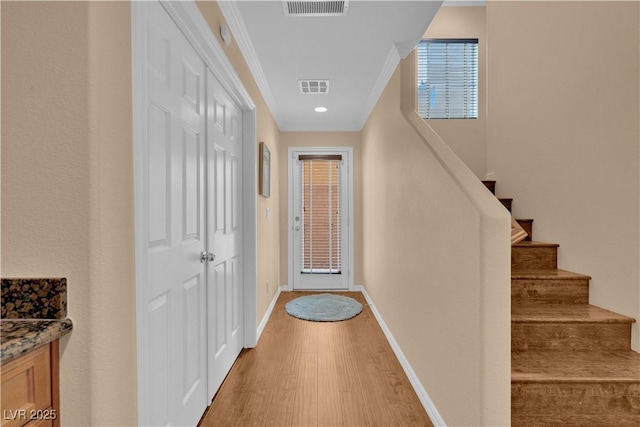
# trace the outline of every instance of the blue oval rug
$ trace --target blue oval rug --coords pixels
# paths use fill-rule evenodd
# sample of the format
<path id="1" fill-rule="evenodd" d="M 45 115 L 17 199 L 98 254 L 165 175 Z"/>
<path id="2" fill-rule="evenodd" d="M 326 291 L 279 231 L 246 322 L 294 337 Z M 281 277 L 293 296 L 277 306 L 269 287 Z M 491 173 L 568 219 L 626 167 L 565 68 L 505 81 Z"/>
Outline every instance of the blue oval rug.
<path id="1" fill-rule="evenodd" d="M 362 311 L 363 307 L 359 302 L 352 298 L 330 294 L 318 294 L 299 297 L 286 303 L 285 309 L 289 315 L 305 320 L 323 322 L 330 322 L 346 320 L 354 317 Z"/>

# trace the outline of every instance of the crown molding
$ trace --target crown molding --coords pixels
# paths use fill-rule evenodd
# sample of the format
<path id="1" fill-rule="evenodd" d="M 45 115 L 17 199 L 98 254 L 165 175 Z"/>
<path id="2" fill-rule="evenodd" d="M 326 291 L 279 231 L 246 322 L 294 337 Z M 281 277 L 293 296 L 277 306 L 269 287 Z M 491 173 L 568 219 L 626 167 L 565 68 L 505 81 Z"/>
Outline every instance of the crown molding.
<path id="1" fill-rule="evenodd" d="M 401 59 L 405 59 L 415 48 L 418 42 L 414 43 L 408 42 L 410 43 L 395 43 L 395 46 Z"/>
<path id="2" fill-rule="evenodd" d="M 486 0 L 444 0 L 441 7 L 486 7 Z"/>
<path id="3" fill-rule="evenodd" d="M 281 129 L 282 122 L 275 99 L 268 83 L 245 24 L 237 5 L 235 1 L 220 1 L 218 4 L 235 40 L 260 91 L 276 122 Z"/>
<path id="4" fill-rule="evenodd" d="M 368 99 L 363 108 L 364 113 L 360 121 L 360 130 L 364 126 L 370 114 L 374 108 L 400 61 L 401 57 L 400 53 L 396 45 L 393 45 L 390 50 L 380 73 L 371 91 Z"/>

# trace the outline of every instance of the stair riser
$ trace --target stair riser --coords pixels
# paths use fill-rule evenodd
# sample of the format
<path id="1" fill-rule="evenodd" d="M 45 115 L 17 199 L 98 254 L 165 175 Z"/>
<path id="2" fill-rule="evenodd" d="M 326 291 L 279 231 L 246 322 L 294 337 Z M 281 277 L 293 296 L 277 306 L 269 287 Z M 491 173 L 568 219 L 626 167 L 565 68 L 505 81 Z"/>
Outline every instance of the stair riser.
<path id="1" fill-rule="evenodd" d="M 513 246 L 511 250 L 511 263 L 512 269 L 553 269 L 557 268 L 557 247 L 523 247 Z"/>
<path id="2" fill-rule="evenodd" d="M 525 241 L 532 241 L 533 237 L 532 233 L 533 221 L 532 219 L 515 219 L 518 223 L 525 231 L 528 235 L 525 239 Z"/>
<path id="3" fill-rule="evenodd" d="M 487 188 L 491 193 L 495 195 L 495 191 L 496 181 L 485 181 L 483 180 L 482 182 Z"/>
<path id="4" fill-rule="evenodd" d="M 631 325 L 627 323 L 512 323 L 511 334 L 512 351 L 540 350 L 596 350 L 600 349 L 615 350 L 630 350 L 631 330 Z"/>
<path id="5" fill-rule="evenodd" d="M 589 296 L 589 281 L 580 279 L 572 280 L 553 280 L 531 279 L 513 279 L 511 282 L 511 297 L 512 305 L 527 304 L 588 304 Z"/>
<path id="6" fill-rule="evenodd" d="M 579 416 L 605 414 L 609 416 L 616 415 L 633 418 L 637 416 L 640 422 L 640 383 L 632 383 L 601 382 L 603 383 L 511 383 L 511 397 L 512 419 L 519 416 L 538 415 L 541 422 L 554 416 L 561 416 L 566 417 L 572 415 Z"/>

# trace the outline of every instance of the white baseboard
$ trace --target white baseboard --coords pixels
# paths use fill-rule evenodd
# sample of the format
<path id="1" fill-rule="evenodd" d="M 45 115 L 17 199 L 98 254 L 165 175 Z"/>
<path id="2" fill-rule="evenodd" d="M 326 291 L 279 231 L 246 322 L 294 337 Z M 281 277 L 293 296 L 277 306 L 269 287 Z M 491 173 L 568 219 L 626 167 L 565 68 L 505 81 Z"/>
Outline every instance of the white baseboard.
<path id="1" fill-rule="evenodd" d="M 384 321 L 366 290 L 362 285 L 355 285 L 353 291 L 360 291 L 364 296 L 368 304 L 388 341 L 403 369 L 419 399 L 435 427 L 446 427 L 446 424 L 442 417 L 439 413 L 437 409 L 403 353 L 399 345 L 393 336 L 390 330 Z"/>
<path id="2" fill-rule="evenodd" d="M 323 293 L 330 292 L 362 292 L 363 286 L 361 285 L 354 285 L 353 290 L 343 289 L 303 289 L 299 291 L 308 292 L 316 292 L 320 293 L 325 292 Z M 287 285 L 281 285 L 280 288 L 281 291 L 284 292 L 294 291 L 292 286 L 291 288 Z"/>
<path id="3" fill-rule="evenodd" d="M 282 287 L 278 287 L 274 296 L 270 304 L 257 329 L 257 336 L 256 343 L 258 342 L 263 331 L 270 317 L 275 306 L 277 300 L 281 292 Z"/>

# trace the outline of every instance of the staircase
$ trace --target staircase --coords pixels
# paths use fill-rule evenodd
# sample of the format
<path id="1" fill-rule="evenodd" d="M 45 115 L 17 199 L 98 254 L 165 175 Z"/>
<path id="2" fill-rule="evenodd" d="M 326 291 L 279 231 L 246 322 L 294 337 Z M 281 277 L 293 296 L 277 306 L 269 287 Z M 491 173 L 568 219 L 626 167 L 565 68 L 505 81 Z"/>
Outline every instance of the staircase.
<path id="1" fill-rule="evenodd" d="M 557 269 L 557 244 L 532 241 L 533 219 L 517 220 L 529 235 L 524 241 L 512 245 L 511 315 L 511 351 L 512 355 L 511 396 L 512 426 L 640 426 L 640 354 L 630 350 L 631 326 L 636 320 L 589 304 L 589 276 Z M 495 181 L 483 181 L 489 190 L 495 194 Z M 511 212 L 511 199 L 500 199 Z"/>

